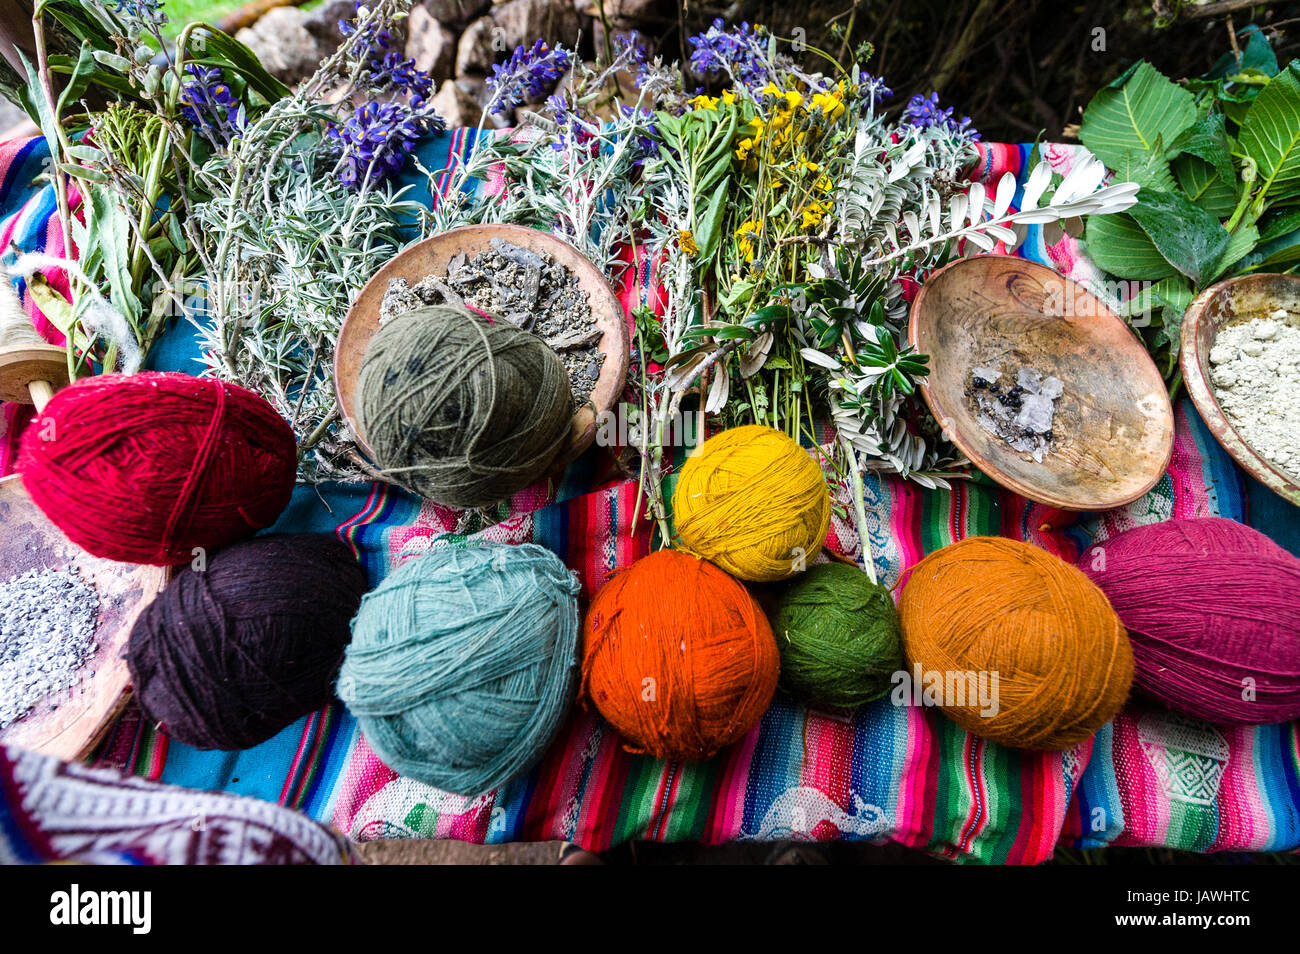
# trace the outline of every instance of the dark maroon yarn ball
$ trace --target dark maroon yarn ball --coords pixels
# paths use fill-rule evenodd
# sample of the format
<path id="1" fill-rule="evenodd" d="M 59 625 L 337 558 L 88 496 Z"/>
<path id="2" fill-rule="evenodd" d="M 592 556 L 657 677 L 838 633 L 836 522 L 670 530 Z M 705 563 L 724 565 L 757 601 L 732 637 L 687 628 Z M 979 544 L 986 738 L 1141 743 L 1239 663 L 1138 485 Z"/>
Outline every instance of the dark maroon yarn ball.
<path id="1" fill-rule="evenodd" d="M 322 708 L 334 698 L 333 685 L 350 637 L 350 623 L 368 586 L 366 575 L 347 546 L 327 534 L 266 535 L 216 551 L 203 569 L 185 568 L 141 614 L 130 635 L 127 658 L 136 699 L 148 718 L 161 723 L 171 737 L 201 749 L 241 750 L 259 744 L 304 715 Z"/>

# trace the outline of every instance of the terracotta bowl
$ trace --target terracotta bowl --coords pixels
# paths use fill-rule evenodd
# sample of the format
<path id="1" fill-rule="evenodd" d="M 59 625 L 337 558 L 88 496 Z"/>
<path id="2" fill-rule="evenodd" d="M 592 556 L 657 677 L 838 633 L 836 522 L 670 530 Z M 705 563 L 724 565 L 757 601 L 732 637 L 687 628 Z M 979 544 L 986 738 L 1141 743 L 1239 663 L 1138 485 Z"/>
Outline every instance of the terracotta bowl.
<path id="1" fill-rule="evenodd" d="M 40 702 L 32 712 L 0 732 L 0 744 L 21 746 L 72 761 L 89 756 L 130 697 L 128 668 L 122 654 L 138 614 L 165 586 L 170 572 L 167 568 L 120 563 L 90 556 L 66 538 L 39 510 L 16 475 L 0 479 L 0 582 L 33 568 L 58 570 L 75 565 L 84 579 L 94 584 L 100 603 L 96 637 L 98 648 L 83 666 L 83 672 L 95 674 L 79 686 L 58 693 Z"/>
<path id="2" fill-rule="evenodd" d="M 462 252 L 471 258 L 489 247 L 491 240 L 497 238 L 546 255 L 569 269 L 588 296 L 593 318 L 602 335 L 597 349 L 606 356 L 589 402 L 576 410 L 569 443 L 553 467 L 560 470 L 594 443 L 598 414 L 612 411 L 623 391 L 629 359 L 629 336 L 623 308 L 602 272 L 574 247 L 548 233 L 511 224 L 458 227 L 425 240 L 401 252 L 372 277 L 353 304 L 341 328 L 335 355 L 335 385 L 343 417 L 367 456 L 374 458 L 357 423 L 355 396 L 357 381 L 367 344 L 379 328 L 380 306 L 391 279 L 404 278 L 413 286 L 429 274 L 443 275 L 451 259 Z"/>
<path id="3" fill-rule="evenodd" d="M 1209 354 L 1221 329 L 1234 323 L 1268 315 L 1280 308 L 1300 315 L 1300 277 L 1280 274 L 1258 274 L 1225 280 L 1205 290 L 1189 306 L 1181 324 L 1180 365 L 1184 383 L 1193 402 L 1215 438 L 1241 467 L 1266 486 L 1293 504 L 1300 505 L 1300 476 L 1283 470 L 1256 452 L 1236 430 L 1222 410 L 1209 383 Z"/>
<path id="4" fill-rule="evenodd" d="M 923 284 L 910 312 L 909 343 L 930 356 L 931 373 L 922 381 L 921 394 L 954 443 L 982 471 L 1003 486 L 1036 502 L 1071 511 L 1097 511 L 1121 506 L 1146 494 L 1164 474 L 1171 458 L 1174 428 L 1171 404 L 1161 376 L 1141 341 L 1106 305 L 1081 286 L 1045 266 L 1015 257 L 990 255 L 958 260 L 937 271 Z M 1039 463 L 979 426 L 969 388 L 972 368 L 997 364 L 1005 368 L 1030 367 L 1061 379 L 1065 393 L 1056 401 L 1051 449 Z"/>

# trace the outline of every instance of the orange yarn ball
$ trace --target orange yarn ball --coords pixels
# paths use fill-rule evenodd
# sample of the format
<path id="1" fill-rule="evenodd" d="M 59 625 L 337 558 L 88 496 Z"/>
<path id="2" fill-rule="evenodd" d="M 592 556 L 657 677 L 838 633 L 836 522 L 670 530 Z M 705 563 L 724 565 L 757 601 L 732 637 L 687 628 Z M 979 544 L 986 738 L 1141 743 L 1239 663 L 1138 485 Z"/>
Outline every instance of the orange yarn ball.
<path id="1" fill-rule="evenodd" d="M 779 651 L 764 612 L 741 584 L 708 562 L 683 552 L 663 550 L 643 558 L 608 582 L 593 599 L 584 623 L 583 694 L 631 744 L 624 747 L 666 759 L 688 760 L 708 757 L 741 738 L 758 722 L 774 696 L 779 674 Z"/>
<path id="2" fill-rule="evenodd" d="M 926 557 L 914 568 L 901 596 L 899 607 L 905 656 L 913 667 L 944 681 L 938 700 L 947 715 L 965 730 L 1012 747 L 1041 750 L 1064 750 L 1084 741 L 1115 716 L 1127 698 L 1133 675 L 1133 657 L 1127 634 L 1103 593 L 1076 567 L 1033 545 L 998 537 L 975 537 L 950 545 Z M 995 705 L 988 705 L 968 689 L 983 675 L 988 687 L 996 686 Z"/>

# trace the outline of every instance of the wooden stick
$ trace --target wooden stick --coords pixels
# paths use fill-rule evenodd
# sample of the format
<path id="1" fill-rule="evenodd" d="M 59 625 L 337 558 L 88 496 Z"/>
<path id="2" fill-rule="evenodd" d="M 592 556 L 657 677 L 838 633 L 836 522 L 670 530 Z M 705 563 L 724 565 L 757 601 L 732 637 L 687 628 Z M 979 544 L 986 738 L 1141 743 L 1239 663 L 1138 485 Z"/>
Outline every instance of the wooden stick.
<path id="1" fill-rule="evenodd" d="M 1189 19 L 1207 18 L 1235 12 L 1258 6 L 1270 6 L 1278 0 L 1219 0 L 1221 1 L 1197 6 L 1183 7 L 1181 11 L 1182 15 Z"/>

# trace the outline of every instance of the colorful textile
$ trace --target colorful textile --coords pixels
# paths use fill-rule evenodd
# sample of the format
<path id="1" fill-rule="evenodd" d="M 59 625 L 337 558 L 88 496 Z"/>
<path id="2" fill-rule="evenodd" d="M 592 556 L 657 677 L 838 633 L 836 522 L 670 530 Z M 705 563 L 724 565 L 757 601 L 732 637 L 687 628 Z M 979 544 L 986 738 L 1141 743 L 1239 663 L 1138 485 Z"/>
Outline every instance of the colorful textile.
<path id="1" fill-rule="evenodd" d="M 1197 850 L 1286 850 L 1300 847 L 1300 738 L 1295 724 L 1222 731 L 1135 702 L 1090 741 L 1066 753 L 1020 753 L 968 735 L 935 710 L 876 702 L 847 717 L 809 710 L 780 697 L 744 740 L 707 762 L 680 765 L 627 754 L 596 714 L 576 709 L 538 768 L 495 792 L 474 799 L 454 796 L 398 776 L 379 761 L 339 704 L 305 718 L 257 748 L 235 753 L 200 752 L 174 742 L 130 712 L 114 728 L 99 758 L 153 779 L 250 795 L 300 809 L 357 839 L 435 837 L 484 842 L 564 838 L 598 850 L 628 839 L 721 841 L 788 838 L 893 840 L 958 861 L 1033 863 L 1050 857 L 1056 845 L 1160 845 Z M 637 489 L 598 448 L 581 457 L 556 484 L 531 487 L 498 508 L 494 525 L 381 485 L 301 488 L 273 532 L 332 531 L 352 547 L 375 583 L 403 559 L 441 541 L 465 539 L 540 543 L 577 571 L 588 599 L 609 575 L 650 550 L 649 529 L 629 526 Z M 1070 560 L 1090 544 L 1132 526 L 1177 517 L 1214 515 L 1247 520 L 1242 477 L 1186 401 L 1176 406 L 1176 439 L 1169 471 L 1152 492 L 1130 506 L 1094 516 L 1049 509 L 1006 492 L 981 476 L 932 492 L 893 478 L 868 477 L 866 489 L 871 552 L 878 574 L 889 585 L 928 552 L 969 535 L 998 534 L 1031 542 Z M 1096 287 L 1100 274 L 1071 238 L 1047 227 L 1034 227 L 1019 253 Z M 1023 182 L 1032 155 L 1030 146 L 988 145 L 981 150 L 980 178 L 991 183 L 1009 170 Z M 470 135 L 457 129 L 427 144 L 421 159 L 435 170 L 470 147 Z M 637 260 L 620 289 L 624 304 L 655 303 L 652 268 Z M 839 552 L 856 557 L 862 552 L 855 525 L 836 517 L 828 543 Z M 1064 172 L 1078 147 L 1046 146 L 1045 159 Z M 180 368 L 191 354 L 164 341 L 165 366 Z"/>
<path id="2" fill-rule="evenodd" d="M 357 861 L 347 839 L 297 812 L 260 800 L 210 792 L 190 791 L 11 748 L 0 748 L 0 864 L 70 862 L 89 864 L 311 864 L 334 865 Z"/>

